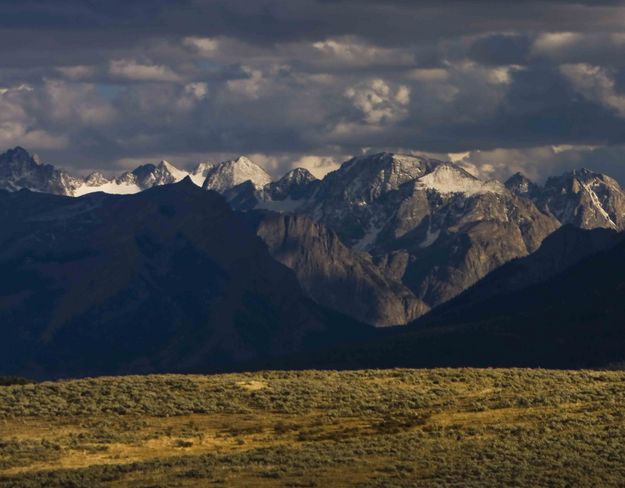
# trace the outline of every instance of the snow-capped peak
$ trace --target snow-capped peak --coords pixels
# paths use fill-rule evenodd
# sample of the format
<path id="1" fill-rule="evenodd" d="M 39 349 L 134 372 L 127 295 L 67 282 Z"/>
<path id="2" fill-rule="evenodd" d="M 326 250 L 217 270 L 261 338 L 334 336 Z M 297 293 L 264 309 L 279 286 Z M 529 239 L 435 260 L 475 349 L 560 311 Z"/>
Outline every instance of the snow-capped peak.
<path id="1" fill-rule="evenodd" d="M 621 230 L 625 227 L 625 193 L 617 181 L 603 174 L 583 168 L 579 170 L 572 170 L 560 176 L 549 178 L 537 199 L 537 204 L 554 215 L 563 223 L 570 223 L 585 228 L 605 227 Z"/>
<path id="2" fill-rule="evenodd" d="M 93 187 L 100 186 L 110 182 L 101 172 L 94 172 L 90 174 L 85 178 L 85 185 Z"/>
<path id="3" fill-rule="evenodd" d="M 593 186 L 603 186 L 618 191 L 622 191 L 622 189 L 616 180 L 608 176 L 601 173 L 597 173 L 585 168 L 578 170 L 574 169 L 560 176 L 554 177 L 550 177 L 545 184 L 545 188 L 555 190 L 562 192 L 571 192 L 576 193 L 580 191 L 580 183 Z"/>
<path id="4" fill-rule="evenodd" d="M 158 165 L 157 168 L 160 173 L 170 175 L 174 178 L 176 182 L 182 180 L 189 174 L 185 171 L 181 170 L 166 160 L 162 160 Z"/>
<path id="5" fill-rule="evenodd" d="M 381 185 L 387 189 L 395 189 L 402 184 L 415 179 L 423 175 L 441 162 L 423 157 L 404 154 L 384 153 L 378 153 L 376 154 L 358 157 L 353 158 L 342 165 L 337 172 L 340 173 L 355 173 L 365 174 L 372 179 L 371 183 L 376 183 Z"/>
<path id="6" fill-rule="evenodd" d="M 396 190 L 402 185 L 422 176 L 441 162 L 423 157 L 403 154 L 385 153 L 379 153 L 370 155 L 355 157 L 347 161 L 337 170 L 327 175 L 322 182 L 321 192 L 325 195 L 331 194 L 341 199 L 345 199 L 359 205 L 372 203 L 385 193 Z"/>
<path id="7" fill-rule="evenodd" d="M 126 172 L 112 180 L 108 180 L 100 173 L 93 173 L 86 178 L 83 184 L 78 187 L 74 192 L 74 196 L 80 196 L 89 193 L 100 191 L 113 194 L 131 194 L 156 186 L 178 182 L 188 175 L 188 173 L 177 168 L 167 161 L 163 160 L 156 165 L 152 164 L 141 165 L 130 172 Z"/>
<path id="8" fill-rule="evenodd" d="M 210 161 L 203 161 L 198 163 L 195 167 L 190 173 L 191 180 L 198 186 L 202 186 L 205 180 L 209 170 L 216 164 Z"/>
<path id="9" fill-rule="evenodd" d="M 213 166 L 208 169 L 205 180 L 203 184 L 203 188 L 220 192 L 226 191 L 249 180 L 255 187 L 260 189 L 271 182 L 271 177 L 260 167 L 244 156 L 241 156 L 235 159 L 222 162 Z"/>
<path id="10" fill-rule="evenodd" d="M 162 159 L 157 165 L 151 164 L 146 164 L 139 167 L 132 171 L 132 173 L 136 178 L 138 186 L 143 189 L 159 185 L 174 183 L 184 178 L 187 174 L 187 173 L 177 168 L 170 163 Z"/>
<path id="11" fill-rule="evenodd" d="M 441 194 L 462 193 L 466 195 L 470 195 L 484 193 L 502 193 L 506 192 L 504 185 L 495 180 L 483 181 L 475 177 L 463 169 L 450 163 L 445 163 L 437 166 L 429 173 L 417 179 L 416 184 L 416 188 L 423 189 L 434 190 Z"/>

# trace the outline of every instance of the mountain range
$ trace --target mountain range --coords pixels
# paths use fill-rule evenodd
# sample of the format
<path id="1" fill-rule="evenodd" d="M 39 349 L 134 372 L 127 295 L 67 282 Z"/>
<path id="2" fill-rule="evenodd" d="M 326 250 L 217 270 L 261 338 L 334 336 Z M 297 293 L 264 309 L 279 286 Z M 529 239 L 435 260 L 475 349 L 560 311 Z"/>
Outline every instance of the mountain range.
<path id="1" fill-rule="evenodd" d="M 352 350 L 334 349 L 340 341 L 359 342 L 374 334 L 373 349 L 388 351 L 400 333 L 420 359 L 398 346 L 416 364 L 450 364 L 471 356 L 424 353 L 425 343 L 453 344 L 460 333 L 442 334 L 451 324 L 484 315 L 484 304 L 506 303 L 511 317 L 523 316 L 517 305 L 527 300 L 527 291 L 556 279 L 595 256 L 618 248 L 625 225 L 625 193 L 615 179 L 583 169 L 550 178 L 541 187 L 518 173 L 505 182 L 478 179 L 456 164 L 414 155 L 383 153 L 354 157 L 320 180 L 301 167 L 276 180 L 244 156 L 220 163 L 203 162 L 187 172 L 165 161 L 143 165 L 112 179 L 96 172 L 82 179 L 45 163 L 18 147 L 0 155 L 1 225 L 5 231 L 0 258 L 2 275 L 0 307 L 9 317 L 5 331 L 19 346 L 6 349 L 14 371 L 37 371 L 36 365 L 44 364 L 58 375 L 73 373 L 59 365 L 71 364 L 71 346 L 82 344 L 78 338 L 94 342 L 95 351 L 80 347 L 98 362 L 88 372 L 122 371 L 190 370 L 232 368 L 234 364 L 299 353 L 315 344 L 349 358 L 361 357 Z M 127 323 L 137 324 L 133 333 L 147 334 L 151 323 L 155 325 L 155 339 L 143 348 L 136 339 L 123 339 Z M 116 362 L 95 344 L 117 345 L 120 340 L 129 344 Z M 368 347 L 361 366 L 386 363 Z M 374 331 L 367 325 L 379 327 L 407 324 L 404 328 Z M 485 331 L 482 324 L 453 329 Z M 233 261 L 247 263 L 249 270 L 231 267 Z M 105 341 L 98 335 L 111 329 Z M 587 286 L 580 282 L 565 289 Z M 334 358 L 327 363 L 347 364 Z M 225 258 L 229 251 L 240 255 Z"/>

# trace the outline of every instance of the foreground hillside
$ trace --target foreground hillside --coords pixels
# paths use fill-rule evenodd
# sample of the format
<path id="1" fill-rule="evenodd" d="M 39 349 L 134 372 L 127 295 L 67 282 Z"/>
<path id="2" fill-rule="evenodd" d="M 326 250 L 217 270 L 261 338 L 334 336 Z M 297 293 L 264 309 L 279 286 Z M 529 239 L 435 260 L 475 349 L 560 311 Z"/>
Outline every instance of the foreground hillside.
<path id="1" fill-rule="evenodd" d="M 580 371 L 439 369 L 344 372 L 270 372 L 208 376 L 149 376 L 113 377 L 0 387 L 0 486 L 289 486 L 293 487 L 350 486 L 622 486 L 625 479 L 625 373 Z"/>

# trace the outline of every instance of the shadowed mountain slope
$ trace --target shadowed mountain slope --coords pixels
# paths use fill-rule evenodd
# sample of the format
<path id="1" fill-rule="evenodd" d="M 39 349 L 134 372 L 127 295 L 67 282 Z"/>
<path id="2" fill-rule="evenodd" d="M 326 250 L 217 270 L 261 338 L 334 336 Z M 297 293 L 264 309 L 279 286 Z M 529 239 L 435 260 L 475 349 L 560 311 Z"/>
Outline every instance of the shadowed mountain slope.
<path id="1" fill-rule="evenodd" d="M 452 301 L 440 316 L 436 311 L 405 327 L 388 332 L 387 336 L 355 346 L 334 348 L 314 356 L 300 356 L 281 363 L 281 367 L 309 367 L 342 368 L 468 366 L 516 367 L 581 368 L 612 366 L 625 362 L 625 242 L 621 239 L 615 246 L 582 259 L 571 267 L 541 283 L 474 303 L 455 307 Z"/>
<path id="2" fill-rule="evenodd" d="M 228 368 L 263 357 L 286 354 L 368 334 L 369 328 L 316 305 L 305 296 L 291 270 L 272 259 L 264 245 L 218 194 L 200 190 L 187 179 L 180 183 L 158 187 L 134 195 L 118 196 L 95 193 L 78 199 L 30 192 L 0 193 L 0 309 L 2 313 L 0 355 L 1 373 L 45 377 L 162 371 L 206 371 Z"/>

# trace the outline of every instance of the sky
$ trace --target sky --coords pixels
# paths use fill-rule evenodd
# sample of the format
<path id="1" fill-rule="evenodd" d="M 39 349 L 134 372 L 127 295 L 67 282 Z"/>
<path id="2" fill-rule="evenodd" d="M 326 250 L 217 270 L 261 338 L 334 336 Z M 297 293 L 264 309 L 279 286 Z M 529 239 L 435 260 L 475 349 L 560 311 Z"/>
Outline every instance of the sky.
<path id="1" fill-rule="evenodd" d="M 204 160 L 220 161 L 243 153 L 276 176 L 301 165 L 320 177 L 351 156 L 384 150 L 428 155 L 456 161 L 478 176 L 502 179 L 519 170 L 537 181 L 573 168 L 587 167 L 625 180 L 625 7 L 624 1 L 495 0 L 0 0 L 0 150 L 20 145 L 38 154 L 43 160 L 82 174 L 97 169 L 111 174 L 145 163 L 166 159 L 183 168 Z"/>

